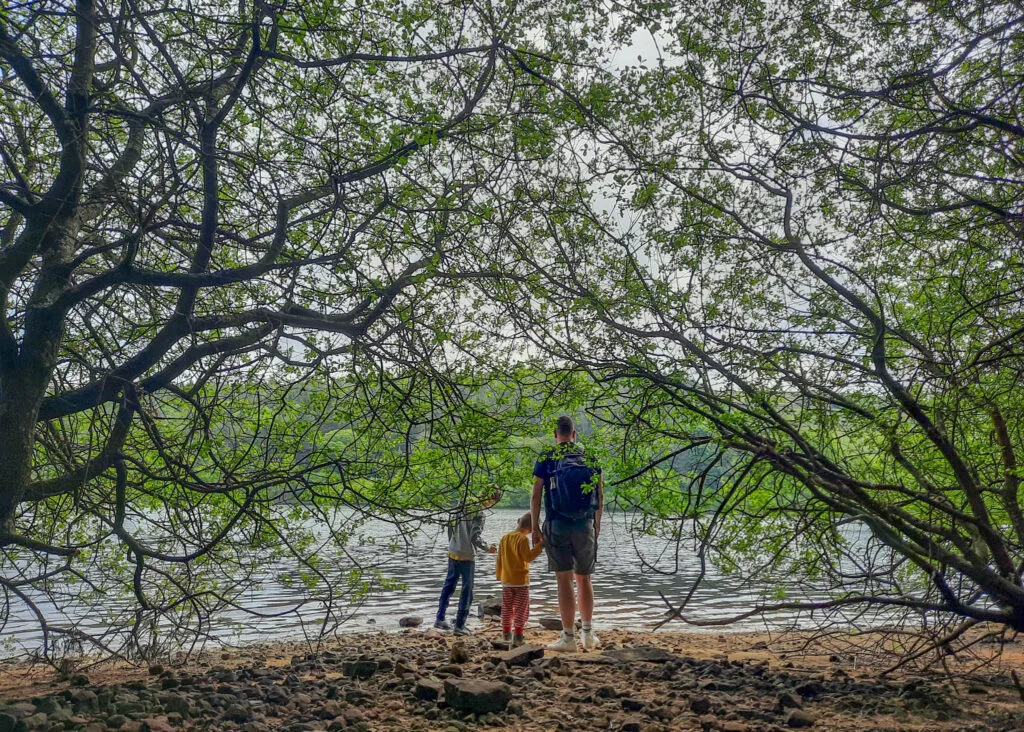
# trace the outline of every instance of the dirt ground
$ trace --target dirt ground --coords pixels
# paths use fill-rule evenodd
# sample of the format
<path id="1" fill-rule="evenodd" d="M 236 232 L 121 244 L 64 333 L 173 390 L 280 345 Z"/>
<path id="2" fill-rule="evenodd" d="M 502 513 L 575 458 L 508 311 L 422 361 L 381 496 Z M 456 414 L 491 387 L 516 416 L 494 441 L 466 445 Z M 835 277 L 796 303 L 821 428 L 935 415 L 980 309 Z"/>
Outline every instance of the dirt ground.
<path id="1" fill-rule="evenodd" d="M 259 732 L 274 730 L 586 730 L 717 730 L 735 732 L 805 728 L 820 730 L 1024 730 L 1024 703 L 1011 672 L 1024 673 L 1024 643 L 1020 638 L 997 644 L 977 630 L 972 646 L 953 655 L 936 651 L 894 670 L 897 660 L 915 655 L 912 642 L 875 635 L 787 633 L 674 633 L 602 632 L 602 647 L 593 653 L 558 654 L 535 648 L 516 657 L 494 649 L 498 629 L 490 628 L 464 640 L 419 629 L 402 633 L 347 634 L 315 650 L 305 646 L 270 646 L 218 651 L 145 668 L 118 663 L 84 664 L 61 675 L 44 665 L 0 664 L 0 731 L 7 715 L 11 729 L 145 730 L 238 729 Z M 501 710 L 470 712 L 455 693 L 476 694 L 477 687 L 505 696 Z M 556 633 L 539 630 L 529 632 L 528 643 L 540 646 L 555 639 Z M 886 645 L 903 656 L 878 651 Z"/>

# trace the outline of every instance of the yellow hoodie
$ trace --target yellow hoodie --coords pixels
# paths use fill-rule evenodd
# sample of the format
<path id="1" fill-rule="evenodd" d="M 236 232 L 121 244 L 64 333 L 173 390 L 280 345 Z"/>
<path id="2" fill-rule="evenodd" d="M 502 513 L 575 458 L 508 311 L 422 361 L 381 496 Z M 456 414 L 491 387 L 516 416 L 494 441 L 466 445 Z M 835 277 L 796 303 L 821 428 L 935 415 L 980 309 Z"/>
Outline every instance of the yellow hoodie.
<path id="1" fill-rule="evenodd" d="M 530 549 L 528 537 L 519 530 L 515 530 L 504 535 L 499 544 L 496 562 L 496 572 L 497 578 L 503 585 L 514 586 L 529 586 L 529 563 L 538 556 L 543 549 L 543 545 L 538 545 Z"/>

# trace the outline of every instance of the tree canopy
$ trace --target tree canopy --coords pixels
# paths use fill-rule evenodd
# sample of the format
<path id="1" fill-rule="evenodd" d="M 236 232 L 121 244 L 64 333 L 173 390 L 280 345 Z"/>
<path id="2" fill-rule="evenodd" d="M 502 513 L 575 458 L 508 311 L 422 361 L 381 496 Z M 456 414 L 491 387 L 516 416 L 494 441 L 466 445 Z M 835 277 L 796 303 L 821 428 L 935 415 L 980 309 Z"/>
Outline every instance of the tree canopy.
<path id="1" fill-rule="evenodd" d="M 492 483 L 521 481 L 544 418 L 562 410 L 583 413 L 620 500 L 677 537 L 686 532 L 701 559 L 753 575 L 784 572 L 824 576 L 836 587 L 834 600 L 810 606 L 788 599 L 756 608 L 898 608 L 971 624 L 990 620 L 1024 631 L 1024 516 L 1020 497 L 1022 292 L 1022 10 L 1018 3 L 706 3 L 697 8 L 666 3 L 327 2 L 319 5 L 203 2 L 189 5 L 81 0 L 14 5 L 0 14 L 0 228 L 0 563 L 5 599 L 33 608 L 46 632 L 82 641 L 79 629 L 51 622 L 32 599 L 58 575 L 131 594 L 136 608 L 116 649 L 140 650 L 153 617 L 202 618 L 231 603 L 260 555 L 289 555 L 330 588 L 334 583 L 317 563 L 315 520 L 343 547 L 360 515 L 442 512 Z M 848 541 L 844 525 L 867 526 L 867 544 Z M 361 509 L 339 520 L 339 504 Z"/>

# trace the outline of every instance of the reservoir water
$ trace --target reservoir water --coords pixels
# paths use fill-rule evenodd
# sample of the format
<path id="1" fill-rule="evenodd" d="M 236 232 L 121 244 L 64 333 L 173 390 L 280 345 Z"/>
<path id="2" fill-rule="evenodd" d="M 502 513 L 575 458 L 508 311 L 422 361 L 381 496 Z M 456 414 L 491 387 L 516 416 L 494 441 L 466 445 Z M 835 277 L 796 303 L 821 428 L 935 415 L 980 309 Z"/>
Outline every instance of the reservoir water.
<path id="1" fill-rule="evenodd" d="M 310 639 L 326 627 L 329 632 L 397 630 L 401 616 L 422 615 L 426 625 L 432 624 L 447 563 L 447 534 L 441 526 L 427 524 L 410 537 L 391 523 L 372 520 L 361 530 L 372 542 L 355 542 L 342 553 L 324 557 L 327 570 L 334 576 L 344 576 L 357 564 L 375 571 L 380 579 L 372 580 L 363 592 L 343 595 L 332 603 L 329 621 L 325 627 L 326 604 L 311 599 L 301 582 L 281 581 L 299 570 L 282 563 L 261 568 L 262 581 L 240 596 L 237 607 L 220 610 L 203 632 L 216 643 L 227 645 Z M 631 531 L 629 514 L 606 514 L 599 545 L 598 564 L 594 579 L 596 601 L 595 628 L 652 629 L 664 619 L 667 607 L 663 598 L 677 602 L 685 596 L 701 569 L 692 545 L 671 543 L 660 537 Z M 687 616 L 705 620 L 727 618 L 743 612 L 781 590 L 788 600 L 822 600 L 831 596 L 828 589 L 792 579 L 770 581 L 764 577 L 745 581 L 721 572 L 709 563 L 706 575 L 687 606 Z M 36 597 L 51 623 L 74 626 L 93 635 L 109 631 L 110 618 L 130 613 L 129 603 L 93 602 L 89 605 L 70 602 L 58 608 Z M 38 624 L 25 607 L 12 597 L 11 612 L 0 640 L 0 656 L 15 656 L 39 647 L 41 640 Z M 548 572 L 543 553 L 531 566 L 531 624 L 541 615 L 557 615 L 554 575 Z M 514 528 L 521 509 L 498 509 L 488 512 L 484 540 L 496 543 L 503 533 Z M 501 592 L 494 574 L 494 555 L 480 554 L 476 565 L 476 599 Z M 811 625 L 815 619 L 782 614 L 766 618 L 751 618 L 726 629 L 730 630 L 762 630 L 770 627 Z M 694 630 L 676 620 L 664 626 L 665 630 Z M 470 627 L 481 627 L 474 606 Z M 454 618 L 458 590 L 448 613 Z"/>

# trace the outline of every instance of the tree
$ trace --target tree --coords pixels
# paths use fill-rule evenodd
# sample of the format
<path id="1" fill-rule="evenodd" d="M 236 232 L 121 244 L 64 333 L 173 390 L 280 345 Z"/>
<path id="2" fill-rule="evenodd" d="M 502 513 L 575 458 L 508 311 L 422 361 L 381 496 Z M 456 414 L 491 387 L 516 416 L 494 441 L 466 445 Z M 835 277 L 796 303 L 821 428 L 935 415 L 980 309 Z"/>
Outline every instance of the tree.
<path id="1" fill-rule="evenodd" d="M 756 577 L 792 573 L 830 578 L 838 595 L 826 602 L 766 601 L 751 611 L 891 608 L 959 622 L 954 635 L 983 620 L 1024 631 L 1024 529 L 1019 456 L 1024 438 L 1020 392 L 1024 330 L 1022 244 L 1021 7 L 1016 3 L 854 5 L 795 2 L 712 4 L 702 9 L 680 8 L 646 21 L 666 52 L 651 62 L 561 85 L 591 133 L 589 154 L 578 135 L 579 158 L 603 193 L 545 206 L 521 232 L 520 261 L 542 228 L 556 246 L 529 264 L 542 286 L 507 294 L 507 311 L 534 343 L 593 375 L 606 387 L 590 408 L 635 451 L 638 477 L 682 451 L 713 444 L 720 456 L 719 488 L 710 491 L 703 469 L 679 487 L 657 474 L 655 514 L 679 527 L 694 520 L 699 554 Z M 535 298 L 558 285 L 544 306 L 572 316 L 547 319 Z M 871 538 L 852 539 L 846 525 L 865 525 Z M 686 618 L 685 600 L 673 608 Z"/>
<path id="2" fill-rule="evenodd" d="M 519 57 L 557 51 L 586 60 L 583 24 L 597 35 L 605 23 L 590 4 L 525 2 L 504 8 L 473 2 L 228 3 L 212 0 L 183 8 L 167 2 L 79 0 L 7 6 L 0 14 L 0 144 L 4 169 L 0 200 L 0 582 L 6 601 L 32 610 L 47 637 L 87 642 L 80 628 L 47 617 L 37 599 L 106 598 L 128 588 L 134 599 L 113 627 L 133 633 L 90 639 L 110 651 L 146 652 L 160 623 L 178 619 L 195 633 L 257 575 L 261 564 L 284 554 L 296 557 L 312 579 L 336 584 L 318 561 L 311 516 L 340 545 L 353 527 L 327 510 L 339 503 L 382 511 L 446 504 L 443 490 L 470 495 L 499 468 L 475 457 L 508 436 L 466 398 L 481 386 L 472 361 L 473 322 L 463 307 L 462 282 L 494 279 L 492 240 L 477 235 L 482 221 L 495 220 L 488 201 L 514 185 L 527 190 L 544 163 L 541 138 L 521 132 L 544 105 L 541 85 L 521 71 Z M 427 496 L 409 497 L 416 456 L 448 479 Z"/>

